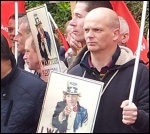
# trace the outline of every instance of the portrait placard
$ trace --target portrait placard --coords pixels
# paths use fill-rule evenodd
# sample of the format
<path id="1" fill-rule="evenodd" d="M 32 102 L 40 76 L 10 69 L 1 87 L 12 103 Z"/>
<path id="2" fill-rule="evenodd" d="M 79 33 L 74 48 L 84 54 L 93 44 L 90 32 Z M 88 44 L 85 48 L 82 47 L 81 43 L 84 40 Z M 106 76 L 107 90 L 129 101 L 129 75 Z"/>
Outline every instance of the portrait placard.
<path id="1" fill-rule="evenodd" d="M 94 126 L 98 108 L 104 83 L 102 82 L 97 81 L 72 75 L 54 71 L 51 71 L 49 76 L 49 80 L 45 94 L 45 98 L 44 99 L 40 117 L 37 130 L 37 133 L 69 133 L 92 133 L 93 131 Z"/>
<path id="2" fill-rule="evenodd" d="M 43 5 L 29 9 L 28 11 L 27 9 L 27 15 L 29 22 L 31 30 L 34 40 L 35 43 L 38 56 L 41 62 L 42 70 L 42 74 L 43 74 L 48 77 L 50 70 L 53 70 L 61 72 L 61 67 L 59 58 L 58 53 L 58 51 L 56 45 L 54 34 L 51 23 L 48 13 L 47 7 L 45 3 L 44 5 Z"/>

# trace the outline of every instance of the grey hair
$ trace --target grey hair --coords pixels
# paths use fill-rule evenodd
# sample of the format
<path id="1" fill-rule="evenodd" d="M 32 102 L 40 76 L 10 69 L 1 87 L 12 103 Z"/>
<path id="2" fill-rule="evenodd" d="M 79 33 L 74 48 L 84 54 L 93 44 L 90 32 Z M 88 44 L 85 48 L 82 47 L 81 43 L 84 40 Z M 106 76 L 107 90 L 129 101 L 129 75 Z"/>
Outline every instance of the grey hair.
<path id="1" fill-rule="evenodd" d="M 129 26 L 127 22 L 123 17 L 119 16 L 118 16 L 120 24 L 120 34 L 124 34 L 127 33 L 129 34 Z"/>
<path id="2" fill-rule="evenodd" d="M 26 24 L 26 33 L 29 34 L 31 33 L 30 25 L 28 19 L 27 15 L 23 15 L 25 16 L 21 17 L 19 21 L 20 21 L 20 25 L 22 23 Z"/>

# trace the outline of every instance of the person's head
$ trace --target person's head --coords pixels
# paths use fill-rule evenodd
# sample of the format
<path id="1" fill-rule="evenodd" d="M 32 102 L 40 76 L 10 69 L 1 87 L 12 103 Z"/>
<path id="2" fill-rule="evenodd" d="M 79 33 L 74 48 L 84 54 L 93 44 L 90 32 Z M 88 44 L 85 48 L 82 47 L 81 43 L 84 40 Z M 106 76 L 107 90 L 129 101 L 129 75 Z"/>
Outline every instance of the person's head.
<path id="1" fill-rule="evenodd" d="M 65 91 L 63 91 L 64 96 L 64 100 L 66 100 L 67 105 L 70 106 L 75 106 L 76 105 L 78 100 L 80 96 L 80 94 L 78 90 L 79 90 L 78 87 L 77 83 L 68 81 L 67 84 L 67 90 Z"/>
<path id="2" fill-rule="evenodd" d="M 22 22 L 19 27 L 18 32 L 18 33 L 14 38 L 15 41 L 17 41 L 18 49 L 17 47 L 18 53 L 24 53 L 25 51 L 25 42 L 28 36 L 31 32 L 30 26 L 28 20 L 27 16 L 26 15 L 24 16 L 21 18 L 20 18 Z"/>
<path id="3" fill-rule="evenodd" d="M 106 7 L 112 9 L 113 9 L 109 1 L 77 1 L 74 11 L 74 16 L 70 22 L 70 24 L 73 28 L 73 33 L 72 33 L 74 37 L 75 40 L 84 44 L 85 44 L 84 33 L 83 29 L 84 19 L 88 12 L 96 8 L 101 7 Z M 99 12 L 98 15 L 100 14 Z"/>
<path id="4" fill-rule="evenodd" d="M 10 71 L 12 69 L 11 60 L 13 57 L 14 59 L 14 56 L 9 48 L 9 45 L 7 40 L 1 33 L 1 79 L 5 77 Z"/>
<path id="5" fill-rule="evenodd" d="M 93 10 L 89 12 L 85 18 L 84 25 L 84 34 L 86 42 L 87 47 L 89 51 L 97 53 L 102 52 L 102 51 L 106 53 L 106 51 L 110 53 L 115 51 L 117 46 L 119 36 L 120 32 L 120 26 L 118 17 L 116 13 L 112 10 L 107 8 L 101 7 L 99 8 L 93 9 Z M 98 14 L 100 15 L 97 15 Z"/>
<path id="6" fill-rule="evenodd" d="M 11 45 L 13 47 L 15 42 L 14 42 L 13 38 L 14 40 L 15 34 L 15 14 L 13 14 L 9 17 L 8 22 L 8 35 L 10 47 Z M 20 18 L 24 16 L 26 14 L 24 13 L 18 13 L 18 26 L 19 26 L 21 22 Z"/>
<path id="7" fill-rule="evenodd" d="M 123 17 L 119 16 L 117 17 L 119 17 L 120 27 L 120 36 L 118 41 L 118 45 L 123 46 L 127 46 L 127 43 L 129 39 L 129 26 L 127 22 Z"/>
<path id="8" fill-rule="evenodd" d="M 39 60 L 38 55 L 37 53 L 35 44 L 33 38 L 32 34 L 30 33 L 25 43 L 25 53 L 23 58 L 27 64 L 30 70 L 34 70 L 38 72 L 39 72 L 40 68 Z"/>

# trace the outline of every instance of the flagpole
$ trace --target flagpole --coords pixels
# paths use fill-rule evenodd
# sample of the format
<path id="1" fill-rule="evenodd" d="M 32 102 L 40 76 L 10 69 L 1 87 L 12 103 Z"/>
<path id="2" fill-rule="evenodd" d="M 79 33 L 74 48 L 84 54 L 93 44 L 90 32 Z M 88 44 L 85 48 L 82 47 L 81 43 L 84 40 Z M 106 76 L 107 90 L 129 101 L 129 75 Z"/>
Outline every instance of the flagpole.
<path id="1" fill-rule="evenodd" d="M 135 62 L 133 73 L 132 81 L 130 90 L 129 99 L 129 105 L 131 105 L 133 98 L 134 91 L 136 78 L 137 74 L 138 67 L 139 63 L 140 51 L 140 46 L 141 48 L 143 34 L 145 21 L 146 11 L 147 5 L 147 1 L 144 1 L 143 4 L 143 8 L 141 22 L 140 30 L 138 44 L 137 52 Z"/>
<path id="2" fill-rule="evenodd" d="M 69 45 L 61 32 L 54 20 L 49 11 L 48 14 L 50 18 L 50 19 L 54 25 L 56 31 L 60 37 L 62 42 L 64 46 L 66 51 L 68 50 L 69 46 Z"/>
<path id="3" fill-rule="evenodd" d="M 19 34 L 18 33 L 18 4 L 19 3 L 15 2 L 15 35 Z M 18 52 L 17 49 L 17 42 L 15 40 L 15 57 L 17 63 Z"/>

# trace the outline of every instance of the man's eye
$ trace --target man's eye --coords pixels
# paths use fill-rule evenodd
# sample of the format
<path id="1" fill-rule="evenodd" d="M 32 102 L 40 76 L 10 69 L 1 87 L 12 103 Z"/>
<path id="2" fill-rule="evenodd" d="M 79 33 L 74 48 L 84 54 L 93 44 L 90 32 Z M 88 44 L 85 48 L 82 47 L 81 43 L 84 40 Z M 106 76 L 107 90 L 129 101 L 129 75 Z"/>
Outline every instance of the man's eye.
<path id="1" fill-rule="evenodd" d="M 94 29 L 95 32 L 101 32 L 103 30 L 99 29 Z"/>
<path id="2" fill-rule="evenodd" d="M 27 53 L 30 51 L 28 50 L 24 51 Z"/>
<path id="3" fill-rule="evenodd" d="M 9 27 L 8 27 L 8 32 L 11 32 L 9 33 L 14 32 L 12 31 L 16 29 Z"/>
<path id="4" fill-rule="evenodd" d="M 85 32 L 88 32 L 90 30 L 88 29 L 84 29 Z"/>

